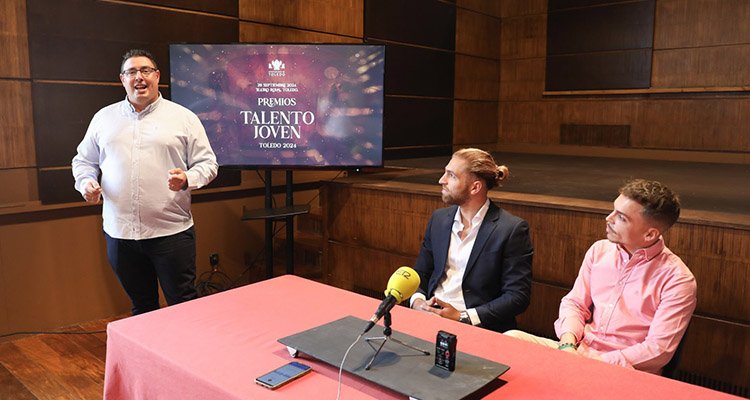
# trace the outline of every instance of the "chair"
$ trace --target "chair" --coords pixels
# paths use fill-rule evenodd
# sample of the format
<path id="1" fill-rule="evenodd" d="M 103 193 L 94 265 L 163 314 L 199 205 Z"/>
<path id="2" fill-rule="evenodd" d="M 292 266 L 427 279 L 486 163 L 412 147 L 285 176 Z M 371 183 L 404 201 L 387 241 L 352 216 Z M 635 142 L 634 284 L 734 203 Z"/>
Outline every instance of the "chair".
<path id="1" fill-rule="evenodd" d="M 676 372 L 682 353 L 685 341 L 688 334 L 688 328 L 681 339 L 675 352 L 669 362 L 663 367 L 661 375 L 668 378 L 676 379 Z"/>

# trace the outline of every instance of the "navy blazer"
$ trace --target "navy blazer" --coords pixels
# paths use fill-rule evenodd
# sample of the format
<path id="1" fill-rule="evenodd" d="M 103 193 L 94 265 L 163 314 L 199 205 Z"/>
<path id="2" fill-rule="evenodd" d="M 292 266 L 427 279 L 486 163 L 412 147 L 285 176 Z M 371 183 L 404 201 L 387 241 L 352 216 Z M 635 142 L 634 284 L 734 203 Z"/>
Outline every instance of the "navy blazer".
<path id="1" fill-rule="evenodd" d="M 533 247 L 530 239 L 528 225 L 526 221 L 513 215 L 490 202 L 489 209 L 480 227 L 468 261 L 462 283 L 462 291 L 467 308 L 475 308 L 481 321 L 481 327 L 500 332 L 516 328 L 515 316 L 523 312 L 529 306 L 531 286 Z M 419 273 L 421 282 L 418 291 L 428 298 L 432 297 L 439 282 L 444 278 L 453 222 L 458 206 L 452 206 L 434 211 L 427 226 L 421 249 L 414 268 Z"/>

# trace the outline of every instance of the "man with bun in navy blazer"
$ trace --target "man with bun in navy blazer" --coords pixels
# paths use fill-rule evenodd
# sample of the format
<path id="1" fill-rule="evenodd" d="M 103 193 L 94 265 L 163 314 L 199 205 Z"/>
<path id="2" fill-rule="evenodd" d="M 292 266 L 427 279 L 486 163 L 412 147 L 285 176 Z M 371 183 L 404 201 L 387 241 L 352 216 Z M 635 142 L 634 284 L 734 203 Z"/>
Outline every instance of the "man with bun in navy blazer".
<path id="1" fill-rule="evenodd" d="M 487 193 L 508 175 L 508 167 L 498 165 L 490 154 L 482 150 L 468 148 L 455 152 L 439 181 L 442 187 L 442 200 L 451 207 L 438 209 L 431 216 L 414 269 L 419 273 L 421 281 L 419 289 L 411 298 L 412 308 L 495 331 L 502 332 L 516 327 L 515 317 L 526 309 L 530 303 L 531 269 L 533 250 L 527 222 L 511 214 L 489 201 Z"/>

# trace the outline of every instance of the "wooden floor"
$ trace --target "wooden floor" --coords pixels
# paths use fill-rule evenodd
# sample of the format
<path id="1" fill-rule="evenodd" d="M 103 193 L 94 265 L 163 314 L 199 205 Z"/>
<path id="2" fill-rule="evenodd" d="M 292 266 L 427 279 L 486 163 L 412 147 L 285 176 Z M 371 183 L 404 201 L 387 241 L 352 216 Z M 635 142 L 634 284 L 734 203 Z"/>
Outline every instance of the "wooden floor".
<path id="1" fill-rule="evenodd" d="M 92 334 L 47 334 L 33 335 L 6 341 L 0 343 L 0 399 L 26 400 L 47 399 L 61 400 L 90 399 L 101 399 L 103 395 L 104 372 L 106 348 L 106 332 Z M 122 317 L 117 317 L 73 326 L 60 330 L 66 332 L 106 331 L 106 323 Z"/>
<path id="2" fill-rule="evenodd" d="M 109 322 L 129 316 L 129 314 L 77 325 L 59 330 L 63 332 L 84 332 L 103 331 L 95 334 L 44 334 L 15 337 L 0 338 L 0 400 L 101 400 L 103 395 L 106 347 L 106 326 Z M 295 268 L 296 274 L 317 281 L 322 281 L 323 275 L 319 266 L 302 263 Z M 278 260 L 274 265 L 274 276 L 284 275 L 286 267 L 282 260 Z M 258 269 L 258 276 L 250 276 L 251 282 L 262 280 L 265 272 Z"/>

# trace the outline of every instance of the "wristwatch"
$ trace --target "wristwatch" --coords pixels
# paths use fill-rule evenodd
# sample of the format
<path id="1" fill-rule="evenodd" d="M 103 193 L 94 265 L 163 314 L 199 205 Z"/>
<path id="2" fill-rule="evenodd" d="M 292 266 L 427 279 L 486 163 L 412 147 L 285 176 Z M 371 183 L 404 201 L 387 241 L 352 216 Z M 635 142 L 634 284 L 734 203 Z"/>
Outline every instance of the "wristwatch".
<path id="1" fill-rule="evenodd" d="M 460 314 L 458 322 L 469 324 L 471 325 L 472 324 L 471 319 L 467 311 L 461 311 Z"/>

